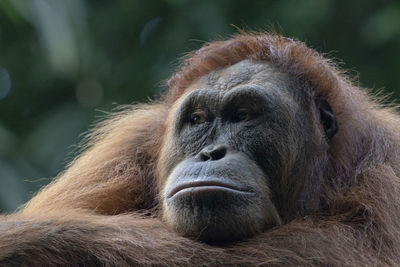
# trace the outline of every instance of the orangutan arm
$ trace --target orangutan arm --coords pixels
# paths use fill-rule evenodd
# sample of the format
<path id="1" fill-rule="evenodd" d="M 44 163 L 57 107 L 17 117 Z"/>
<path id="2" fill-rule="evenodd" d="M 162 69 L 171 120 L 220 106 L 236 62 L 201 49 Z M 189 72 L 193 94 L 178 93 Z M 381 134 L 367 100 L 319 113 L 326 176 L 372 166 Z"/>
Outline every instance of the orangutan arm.
<path id="1" fill-rule="evenodd" d="M 361 233 L 343 224 L 331 222 L 313 222 L 312 218 L 296 221 L 289 224 L 264 233 L 257 237 L 243 242 L 221 246 L 208 245 L 179 236 L 164 227 L 158 219 L 148 218 L 140 218 L 135 215 L 103 216 L 80 214 L 81 219 L 68 219 L 78 217 L 77 213 L 67 213 L 63 215 L 52 215 L 40 220 L 15 216 L 3 217 L 0 223 L 0 266 L 89 265 L 119 266 L 146 265 L 167 265 L 171 266 L 198 265 L 205 265 L 216 266 L 221 264 L 236 265 L 255 265 L 259 264 L 272 265 L 319 265 L 336 263 L 340 266 L 344 259 L 350 265 L 362 262 L 367 264 L 377 260 L 373 254 L 369 254 L 364 245 L 358 242 Z"/>

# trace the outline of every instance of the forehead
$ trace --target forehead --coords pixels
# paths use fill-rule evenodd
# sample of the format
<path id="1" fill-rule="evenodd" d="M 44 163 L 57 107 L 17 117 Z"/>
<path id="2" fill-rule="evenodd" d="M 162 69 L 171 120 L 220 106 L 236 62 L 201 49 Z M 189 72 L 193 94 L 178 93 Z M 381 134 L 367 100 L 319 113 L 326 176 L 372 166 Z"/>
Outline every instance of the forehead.
<path id="1" fill-rule="evenodd" d="M 190 86 L 187 91 L 191 91 L 195 89 L 203 88 L 212 89 L 220 91 L 227 91 L 241 85 L 253 84 L 261 86 L 267 90 L 280 89 L 279 91 L 287 91 L 290 80 L 288 74 L 284 73 L 271 63 L 264 61 L 254 61 L 246 59 L 231 66 L 215 70 L 206 75 L 203 76 Z"/>

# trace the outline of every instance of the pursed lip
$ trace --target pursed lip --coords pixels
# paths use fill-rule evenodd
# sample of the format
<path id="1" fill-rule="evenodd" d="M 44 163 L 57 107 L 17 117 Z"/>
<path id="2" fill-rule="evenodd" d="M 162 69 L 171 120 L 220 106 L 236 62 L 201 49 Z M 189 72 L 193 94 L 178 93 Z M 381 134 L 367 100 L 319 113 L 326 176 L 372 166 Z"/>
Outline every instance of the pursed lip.
<path id="1" fill-rule="evenodd" d="M 217 189 L 235 191 L 238 193 L 246 193 L 253 194 L 254 192 L 247 190 L 243 189 L 236 185 L 218 181 L 208 180 L 203 180 L 199 181 L 195 181 L 179 185 L 171 190 L 166 197 L 170 198 L 172 197 L 179 192 L 185 189 L 194 188 L 192 189 L 198 188 L 202 188 L 203 186 L 205 190 L 208 186 L 208 188 L 213 189 Z"/>

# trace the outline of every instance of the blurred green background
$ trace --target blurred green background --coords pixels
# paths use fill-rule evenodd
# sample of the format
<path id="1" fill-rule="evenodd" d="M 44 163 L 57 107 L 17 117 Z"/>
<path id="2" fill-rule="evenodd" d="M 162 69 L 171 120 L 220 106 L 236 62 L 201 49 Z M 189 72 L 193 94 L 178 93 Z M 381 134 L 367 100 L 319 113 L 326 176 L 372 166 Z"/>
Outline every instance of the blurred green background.
<path id="1" fill-rule="evenodd" d="M 235 26 L 243 29 L 262 30 L 272 27 L 290 37 L 298 38 L 319 51 L 328 53 L 330 58 L 343 60 L 342 66 L 358 77 L 362 86 L 392 92 L 392 99 L 400 98 L 400 1 L 370 0 L 264 0 L 252 1 L 224 0 L 220 1 L 168 0 L 161 1 L 121 0 L 116 1 L 94 0 L 0 0 L 0 212 L 11 212 L 30 198 L 32 194 L 54 177 L 71 158 L 76 144 L 94 121 L 121 104 L 143 101 L 156 96 L 162 88 L 162 82 L 172 74 L 177 65 L 177 58 L 198 47 L 205 41 L 221 39 L 237 32 Z"/>

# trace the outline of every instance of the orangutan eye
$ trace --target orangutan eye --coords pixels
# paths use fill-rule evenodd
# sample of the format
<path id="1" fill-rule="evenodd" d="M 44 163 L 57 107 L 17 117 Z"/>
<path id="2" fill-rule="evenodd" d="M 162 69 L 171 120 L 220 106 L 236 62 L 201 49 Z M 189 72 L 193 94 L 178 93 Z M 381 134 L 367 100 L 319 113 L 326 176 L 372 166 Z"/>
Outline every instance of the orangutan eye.
<path id="1" fill-rule="evenodd" d="M 249 110 L 247 109 L 240 109 L 236 112 L 235 116 L 234 121 L 238 122 L 243 121 L 250 120 L 251 118 L 251 114 Z"/>
<path id="2" fill-rule="evenodd" d="M 206 122 L 207 117 L 205 112 L 203 111 L 196 111 L 191 114 L 190 119 L 191 124 L 201 124 L 205 122 Z"/>

